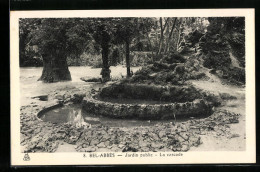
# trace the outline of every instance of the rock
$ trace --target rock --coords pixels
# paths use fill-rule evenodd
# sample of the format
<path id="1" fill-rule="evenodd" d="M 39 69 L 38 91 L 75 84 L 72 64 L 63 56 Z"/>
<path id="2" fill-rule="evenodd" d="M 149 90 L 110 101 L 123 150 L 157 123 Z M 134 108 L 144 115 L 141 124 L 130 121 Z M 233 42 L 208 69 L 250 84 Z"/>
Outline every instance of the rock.
<path id="1" fill-rule="evenodd" d="M 83 151 L 88 152 L 95 152 L 96 150 L 96 148 L 94 147 L 88 147 L 83 149 L 85 150 Z"/>
<path id="2" fill-rule="evenodd" d="M 237 99 L 236 97 L 231 95 L 227 93 L 219 93 L 219 95 L 222 99 L 226 100 L 230 100 Z"/>
<path id="3" fill-rule="evenodd" d="M 161 143 L 159 142 L 152 142 L 151 145 L 152 148 L 156 148 L 161 149 L 165 146 Z"/>
<path id="4" fill-rule="evenodd" d="M 151 150 L 147 147 L 141 147 L 140 150 L 142 152 L 149 152 Z"/>
<path id="5" fill-rule="evenodd" d="M 100 78 L 94 78 L 84 77 L 79 78 L 83 81 L 88 82 L 100 82 L 103 80 Z"/>
<path id="6" fill-rule="evenodd" d="M 80 92 L 79 93 L 75 93 L 71 99 L 68 99 L 74 103 L 81 103 L 83 99 L 86 95 L 86 93 L 82 92 L 84 93 Z"/>
<path id="7" fill-rule="evenodd" d="M 214 74 L 216 74 L 216 70 L 215 69 L 211 69 L 209 72 L 209 73 Z"/>
<path id="8" fill-rule="evenodd" d="M 162 152 L 172 152 L 172 149 L 171 149 L 167 147 L 164 147 L 159 150 Z"/>
<path id="9" fill-rule="evenodd" d="M 139 146 L 142 147 L 147 147 L 148 145 L 148 143 L 144 141 L 139 141 Z"/>
<path id="10" fill-rule="evenodd" d="M 123 147 L 125 148 L 121 151 L 124 152 L 138 152 L 138 149 L 136 147 L 132 146 L 128 145 L 130 146 Z"/>
<path id="11" fill-rule="evenodd" d="M 180 75 L 184 74 L 185 70 L 185 66 L 182 64 L 181 64 L 177 66 L 176 67 L 174 71 L 175 74 L 182 74 Z"/>
<path id="12" fill-rule="evenodd" d="M 82 148 L 87 148 L 88 145 L 85 143 L 83 143 L 82 146 Z"/>
<path id="13" fill-rule="evenodd" d="M 97 139 L 92 139 L 90 143 L 91 146 L 97 146 L 95 145 L 99 144 L 99 140 Z"/>
<path id="14" fill-rule="evenodd" d="M 231 138 L 240 137 L 240 135 L 238 134 L 233 134 L 229 137 Z"/>
<path id="15" fill-rule="evenodd" d="M 160 131 L 158 135 L 159 135 L 160 138 L 162 138 L 166 136 L 166 132 L 164 131 Z"/>
<path id="16" fill-rule="evenodd" d="M 156 141 L 160 139 L 157 134 L 153 133 L 152 132 L 151 137 L 154 138 L 152 139 Z"/>
<path id="17" fill-rule="evenodd" d="M 97 147 L 101 148 L 105 148 L 107 146 L 103 143 L 105 142 L 102 142 L 98 144 Z"/>
<path id="18" fill-rule="evenodd" d="M 33 97 L 31 98 L 36 99 L 43 101 L 48 101 L 48 95 L 42 95 Z"/>
<path id="19" fill-rule="evenodd" d="M 64 95 L 59 95 L 55 96 L 55 99 L 62 100 L 64 100 Z"/>
<path id="20" fill-rule="evenodd" d="M 118 148 L 122 148 L 126 145 L 121 144 L 120 145 L 119 143 Z"/>
<path id="21" fill-rule="evenodd" d="M 95 151 L 97 152 L 111 152 L 111 150 L 107 148 L 100 148 Z"/>
<path id="22" fill-rule="evenodd" d="M 181 151 L 187 152 L 190 148 L 189 145 L 182 145 Z"/>
<path id="23" fill-rule="evenodd" d="M 110 148 L 112 152 L 122 152 L 122 149 L 119 148 L 115 145 L 114 145 Z"/>

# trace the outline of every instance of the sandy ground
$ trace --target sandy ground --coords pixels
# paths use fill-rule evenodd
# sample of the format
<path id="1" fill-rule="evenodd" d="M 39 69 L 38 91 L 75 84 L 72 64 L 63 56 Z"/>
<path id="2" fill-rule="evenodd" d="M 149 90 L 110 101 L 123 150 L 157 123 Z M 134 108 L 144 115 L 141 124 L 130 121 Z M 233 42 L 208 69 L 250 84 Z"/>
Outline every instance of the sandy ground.
<path id="1" fill-rule="evenodd" d="M 92 83 L 87 83 L 79 79 L 82 77 L 90 77 L 88 78 L 96 77 L 100 77 L 101 68 L 95 68 L 80 66 L 82 67 L 69 67 L 70 72 L 72 77 L 71 81 L 52 83 L 44 83 L 40 81 L 36 81 L 41 77 L 42 67 L 20 68 L 20 74 L 21 102 L 21 106 L 30 104 L 32 100 L 31 98 L 35 96 L 43 95 L 47 95 L 48 94 L 54 90 L 67 90 L 75 88 L 83 88 L 88 89 L 92 88 L 94 84 Z M 114 78 L 121 78 L 121 76 L 126 76 L 126 68 L 122 66 L 118 66 L 116 67 L 112 66 L 110 67 L 111 71 L 111 77 Z M 136 72 L 141 67 L 132 67 L 133 72 Z"/>
<path id="2" fill-rule="evenodd" d="M 229 124 L 230 128 L 233 134 L 233 138 L 228 138 L 224 137 L 221 139 L 215 137 L 211 135 L 202 135 L 203 144 L 197 147 L 193 147 L 189 150 L 194 151 L 216 150 L 223 151 L 244 151 L 246 146 L 245 120 L 245 88 L 231 85 L 224 84 L 219 78 L 212 74 L 210 74 L 208 69 L 204 69 L 205 74 L 211 79 L 208 81 L 190 81 L 194 86 L 201 89 L 206 90 L 217 95 L 217 94 L 222 93 L 227 93 L 238 98 L 234 100 L 225 101 L 223 106 L 218 108 L 226 110 L 240 114 L 239 123 L 235 124 Z"/>
<path id="3" fill-rule="evenodd" d="M 233 124 L 229 124 L 230 130 L 233 133 L 230 135 L 217 136 L 209 134 L 201 135 L 200 136 L 203 143 L 197 147 L 191 147 L 189 151 L 233 151 L 231 150 L 241 151 L 245 150 L 245 138 L 246 140 L 245 131 L 245 89 L 241 87 L 234 86 L 228 85 L 223 84 L 219 78 L 214 75 L 210 74 L 206 68 L 205 73 L 209 76 L 210 80 L 206 81 L 203 80 L 197 81 L 198 80 L 190 81 L 195 87 L 208 91 L 217 95 L 220 93 L 227 93 L 236 97 L 236 100 L 229 100 L 224 102 L 224 106 L 218 108 L 223 109 L 233 112 L 241 114 L 239 119 L 239 123 Z M 65 92 L 69 90 L 75 89 L 88 91 L 96 86 L 99 87 L 93 83 L 87 83 L 80 80 L 81 77 L 99 77 L 101 69 L 92 69 L 89 67 L 69 67 L 72 77 L 72 81 L 66 82 L 50 83 L 46 84 L 36 80 L 40 77 L 43 68 L 21 68 L 20 70 L 21 74 L 20 78 L 21 98 L 21 106 L 25 106 L 31 104 L 39 104 L 43 102 L 31 98 L 36 96 L 49 94 L 54 91 L 61 91 Z M 116 67 L 111 67 L 111 74 L 113 78 L 120 78 L 122 75 L 126 75 L 126 69 L 121 66 Z M 56 152 L 72 152 L 76 151 L 75 146 L 64 142 L 59 145 L 59 146 Z M 137 67 L 132 69 L 134 72 L 140 68 Z"/>

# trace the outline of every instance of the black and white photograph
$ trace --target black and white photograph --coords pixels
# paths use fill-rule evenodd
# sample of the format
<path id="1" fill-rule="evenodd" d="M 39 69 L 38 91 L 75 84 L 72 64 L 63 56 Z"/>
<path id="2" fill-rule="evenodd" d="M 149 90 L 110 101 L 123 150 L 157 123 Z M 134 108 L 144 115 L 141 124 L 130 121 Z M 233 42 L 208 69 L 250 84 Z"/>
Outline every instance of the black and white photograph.
<path id="1" fill-rule="evenodd" d="M 164 156 L 171 163 L 185 163 L 184 159 L 190 156 L 194 158 L 186 162 L 193 163 L 204 162 L 209 158 L 202 153 L 210 153 L 214 158 L 214 152 L 219 153 L 229 161 L 229 156 L 240 158 L 237 162 L 242 162 L 242 154 L 251 157 L 243 160 L 253 162 L 255 158 L 251 151 L 255 150 L 254 135 L 254 109 L 250 114 L 247 105 L 254 107 L 254 99 L 248 91 L 253 91 L 254 57 L 254 37 L 247 38 L 248 35 L 253 34 L 246 24 L 247 20 L 254 21 L 253 19 L 244 15 L 232 15 L 232 9 L 228 15 L 196 15 L 192 16 L 192 12 L 175 15 L 176 12 L 163 13 L 151 10 L 150 15 L 114 16 L 99 15 L 98 10 L 96 17 L 92 15 L 75 16 L 58 15 L 48 16 L 36 15 L 13 13 L 16 17 L 13 56 L 11 46 L 11 78 L 12 94 L 11 99 L 13 112 L 11 118 L 12 142 L 12 155 L 19 154 L 19 156 L 12 156 L 12 162 L 32 164 L 47 163 L 47 157 L 54 156 L 73 158 L 73 164 L 77 163 L 76 157 L 87 164 L 117 164 L 112 158 L 121 159 L 124 164 L 133 163 L 132 160 L 147 163 L 164 164 Z M 218 158 L 217 163 L 225 159 Z M 41 154 L 46 158 L 40 159 Z M 155 160 L 148 162 L 149 158 Z M 67 12 L 72 15 L 73 11 Z M 200 162 L 199 153 L 202 158 Z M 38 158 L 38 162 L 33 163 Z"/>

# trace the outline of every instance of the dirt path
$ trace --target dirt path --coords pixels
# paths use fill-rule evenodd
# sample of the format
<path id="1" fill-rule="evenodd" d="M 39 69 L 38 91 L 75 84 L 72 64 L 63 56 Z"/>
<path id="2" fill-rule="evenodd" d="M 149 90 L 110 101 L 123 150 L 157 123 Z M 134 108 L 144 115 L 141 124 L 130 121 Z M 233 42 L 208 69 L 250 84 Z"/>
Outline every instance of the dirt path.
<path id="1" fill-rule="evenodd" d="M 218 108 L 241 114 L 239 119 L 239 123 L 235 124 L 229 124 L 230 128 L 233 134 L 232 137 L 226 138 L 228 137 L 218 137 L 210 135 L 203 135 L 201 136 L 203 143 L 198 147 L 192 147 L 190 151 L 206 151 L 210 150 L 231 151 L 244 151 L 246 146 L 245 141 L 246 143 L 245 124 L 245 88 L 231 85 L 224 85 L 220 79 L 216 76 L 210 73 L 208 69 L 204 68 L 203 71 L 210 79 L 207 81 L 199 80 L 195 80 L 191 81 L 191 84 L 200 89 L 205 90 L 217 95 L 221 93 L 221 94 L 226 93 L 231 95 L 237 97 L 237 99 L 224 101 L 222 106 Z"/>

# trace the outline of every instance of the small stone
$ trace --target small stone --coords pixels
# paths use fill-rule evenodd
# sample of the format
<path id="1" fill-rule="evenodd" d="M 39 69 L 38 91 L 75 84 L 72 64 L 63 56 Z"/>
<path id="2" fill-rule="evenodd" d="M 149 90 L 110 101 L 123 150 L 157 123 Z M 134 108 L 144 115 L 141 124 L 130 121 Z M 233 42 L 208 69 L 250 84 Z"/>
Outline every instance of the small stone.
<path id="1" fill-rule="evenodd" d="M 84 149 L 86 150 L 84 151 L 89 152 L 93 152 L 97 149 L 94 147 L 89 147 Z"/>
<path id="2" fill-rule="evenodd" d="M 113 148 L 112 147 L 111 145 L 106 147 L 109 149 Z"/>
<path id="3" fill-rule="evenodd" d="M 162 138 L 165 136 L 166 136 L 166 135 L 165 131 L 160 131 L 159 133 L 159 137 Z"/>
<path id="4" fill-rule="evenodd" d="M 91 139 L 90 145 L 93 146 L 99 144 L 99 141 L 97 139 L 93 139 L 92 141 Z"/>
<path id="5" fill-rule="evenodd" d="M 189 146 L 187 145 L 182 145 L 182 146 L 181 150 L 185 152 L 189 150 Z"/>
<path id="6" fill-rule="evenodd" d="M 103 143 L 105 142 L 102 142 L 98 144 L 97 147 L 101 148 L 105 148 L 107 146 Z"/>
<path id="7" fill-rule="evenodd" d="M 119 144 L 118 147 L 119 149 L 120 147 L 120 149 L 124 147 L 124 145 L 123 144 Z"/>
<path id="8" fill-rule="evenodd" d="M 158 143 L 152 142 L 151 147 L 160 149 L 164 147 L 164 145 L 162 143 Z"/>
<path id="9" fill-rule="evenodd" d="M 147 147 L 142 147 L 141 150 L 143 152 L 149 152 L 151 150 Z"/>
<path id="10" fill-rule="evenodd" d="M 140 147 L 147 147 L 148 144 L 146 142 L 142 141 L 140 141 L 139 144 Z"/>
<path id="11" fill-rule="evenodd" d="M 87 146 L 87 144 L 85 142 L 83 145 L 82 143 L 82 148 L 86 148 Z"/>
<path id="12" fill-rule="evenodd" d="M 231 138 L 240 137 L 240 135 L 238 134 L 233 134 L 229 137 Z"/>

